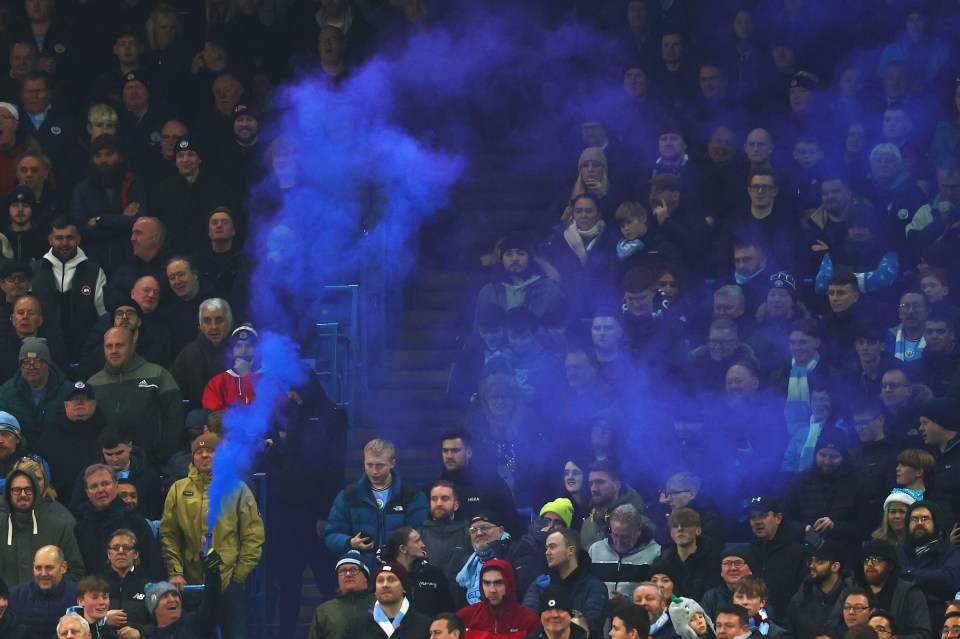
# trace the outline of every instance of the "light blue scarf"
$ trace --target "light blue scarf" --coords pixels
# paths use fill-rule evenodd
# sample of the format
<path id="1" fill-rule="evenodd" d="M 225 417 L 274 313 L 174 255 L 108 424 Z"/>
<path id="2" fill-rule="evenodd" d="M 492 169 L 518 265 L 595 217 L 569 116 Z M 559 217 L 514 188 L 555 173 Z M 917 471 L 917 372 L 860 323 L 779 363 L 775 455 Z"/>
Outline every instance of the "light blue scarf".
<path id="1" fill-rule="evenodd" d="M 616 248 L 618 257 L 622 261 L 624 261 L 634 254 L 644 250 L 645 244 L 640 238 L 628 241 L 623 237 L 617 244 Z"/>
<path id="2" fill-rule="evenodd" d="M 409 603 L 405 596 L 400 610 L 394 619 L 391 621 L 381 607 L 379 602 L 375 602 L 373 609 L 373 618 L 389 638 L 393 634 L 400 624 L 409 608 Z"/>

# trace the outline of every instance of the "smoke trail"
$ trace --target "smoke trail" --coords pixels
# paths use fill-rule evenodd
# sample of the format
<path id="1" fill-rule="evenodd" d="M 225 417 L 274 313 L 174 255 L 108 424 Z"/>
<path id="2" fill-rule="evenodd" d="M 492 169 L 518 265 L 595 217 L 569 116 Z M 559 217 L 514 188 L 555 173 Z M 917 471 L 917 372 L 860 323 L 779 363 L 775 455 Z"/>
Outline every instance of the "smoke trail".
<path id="1" fill-rule="evenodd" d="M 248 405 L 239 405 L 227 411 L 224 421 L 226 434 L 217 449 L 214 461 L 215 466 L 209 490 L 208 535 L 211 535 L 222 508 L 224 500 L 236 490 L 252 457 L 263 448 L 264 437 L 270 427 L 275 409 L 285 400 L 288 390 L 302 384 L 306 378 L 305 366 L 297 359 L 298 347 L 288 336 L 267 332 L 261 335 L 257 350 L 257 361 L 262 365 L 264 373 L 256 385 L 256 400 Z"/>

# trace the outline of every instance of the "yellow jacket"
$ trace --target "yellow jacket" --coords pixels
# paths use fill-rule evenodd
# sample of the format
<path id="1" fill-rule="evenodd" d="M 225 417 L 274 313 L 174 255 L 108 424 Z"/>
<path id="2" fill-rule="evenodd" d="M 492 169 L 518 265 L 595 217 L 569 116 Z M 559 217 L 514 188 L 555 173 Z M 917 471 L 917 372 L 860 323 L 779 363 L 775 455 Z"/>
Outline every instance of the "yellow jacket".
<path id="1" fill-rule="evenodd" d="M 210 474 L 201 474 L 191 463 L 188 477 L 179 480 L 172 485 L 167 495 L 159 528 L 159 536 L 164 560 L 170 576 L 183 576 L 188 584 L 199 584 L 203 582 L 203 572 L 200 559 L 206 533 L 209 505 L 207 496 L 211 478 Z M 254 496 L 246 484 L 241 483 L 241 488 L 225 500 L 223 511 L 214 528 L 212 543 L 225 564 L 221 567 L 222 585 L 225 589 L 231 581 L 242 583 L 259 562 L 264 541 L 264 527 Z"/>

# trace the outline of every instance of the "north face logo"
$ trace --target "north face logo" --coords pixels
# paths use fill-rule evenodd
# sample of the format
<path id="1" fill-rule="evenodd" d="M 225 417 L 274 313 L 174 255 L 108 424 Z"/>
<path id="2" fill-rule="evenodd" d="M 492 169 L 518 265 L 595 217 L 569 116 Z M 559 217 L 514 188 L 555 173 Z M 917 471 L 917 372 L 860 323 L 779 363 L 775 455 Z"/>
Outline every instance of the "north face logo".
<path id="1" fill-rule="evenodd" d="M 141 388 L 157 388 L 158 390 L 158 385 L 149 383 L 146 379 L 139 381 L 138 387 Z"/>

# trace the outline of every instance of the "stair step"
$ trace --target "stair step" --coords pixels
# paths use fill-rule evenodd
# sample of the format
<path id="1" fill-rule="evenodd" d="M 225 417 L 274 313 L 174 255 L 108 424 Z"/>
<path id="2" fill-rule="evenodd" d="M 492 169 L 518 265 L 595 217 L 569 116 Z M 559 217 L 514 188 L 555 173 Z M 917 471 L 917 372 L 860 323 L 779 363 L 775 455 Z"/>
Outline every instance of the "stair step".
<path id="1" fill-rule="evenodd" d="M 427 306 L 418 306 L 414 309 L 408 310 L 404 315 L 404 326 L 411 328 L 430 328 L 446 326 L 450 325 L 458 321 L 458 315 L 456 311 L 448 310 L 440 310 Z M 431 295 L 440 295 L 441 292 L 432 292 Z M 444 294 L 449 292 L 442 292 Z"/>
<path id="2" fill-rule="evenodd" d="M 412 387 L 445 389 L 449 375 L 448 370 L 429 370 L 401 371 L 388 371 L 384 380 L 384 385 L 391 388 L 407 388 Z"/>
<path id="3" fill-rule="evenodd" d="M 454 323 L 445 327 L 423 328 L 404 328 L 400 330 L 398 346 L 405 349 L 422 349 L 429 350 L 441 348 L 446 349 L 456 349 L 458 344 L 458 337 L 460 333 L 459 327 Z"/>
<path id="4" fill-rule="evenodd" d="M 389 349 L 387 355 L 391 370 L 431 369 L 447 369 L 456 355 L 456 351 L 451 349 L 435 350 Z"/>

